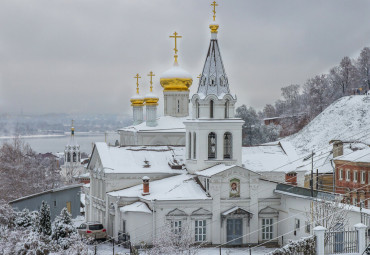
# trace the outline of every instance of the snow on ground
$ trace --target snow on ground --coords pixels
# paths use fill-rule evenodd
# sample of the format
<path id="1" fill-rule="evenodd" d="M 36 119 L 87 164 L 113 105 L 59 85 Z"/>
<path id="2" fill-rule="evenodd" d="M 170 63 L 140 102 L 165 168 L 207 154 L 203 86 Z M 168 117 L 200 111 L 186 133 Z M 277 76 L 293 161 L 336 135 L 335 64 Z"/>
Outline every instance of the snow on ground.
<path id="1" fill-rule="evenodd" d="M 351 140 L 359 140 L 370 144 L 370 136 L 368 132 L 370 125 L 370 96 L 355 95 L 357 96 L 349 96 L 341 98 L 336 101 L 328 107 L 307 125 L 302 130 L 295 134 L 285 138 L 281 141 L 290 141 L 302 155 L 313 150 L 318 150 L 326 147 L 330 149 L 331 145 L 329 145 L 330 140 L 334 140 L 337 139 L 346 141 Z"/>
<path id="2" fill-rule="evenodd" d="M 249 254 L 249 248 L 245 247 L 243 248 L 222 248 L 221 250 L 221 254 L 224 255 L 242 255 Z M 113 248 L 112 243 L 108 242 L 109 243 L 102 243 L 97 245 L 97 254 L 100 255 L 109 255 L 113 254 Z M 218 255 L 219 253 L 219 248 L 204 248 L 200 249 L 197 255 Z M 258 248 L 252 248 L 252 254 L 255 255 L 259 255 L 266 254 L 276 249 L 274 248 L 256 247 Z M 129 254 L 129 249 L 126 249 L 122 247 L 115 245 L 114 247 L 115 255 L 124 255 Z M 89 245 L 89 255 L 94 254 L 95 250 L 95 249 L 94 245 Z M 139 254 L 143 254 L 140 252 L 139 250 Z"/>

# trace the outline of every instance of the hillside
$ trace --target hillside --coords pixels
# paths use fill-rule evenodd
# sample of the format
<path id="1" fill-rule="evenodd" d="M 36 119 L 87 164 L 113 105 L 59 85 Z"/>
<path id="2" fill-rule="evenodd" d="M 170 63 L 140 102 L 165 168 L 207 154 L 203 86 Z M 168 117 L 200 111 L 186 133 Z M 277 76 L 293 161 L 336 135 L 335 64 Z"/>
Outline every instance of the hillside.
<path id="1" fill-rule="evenodd" d="M 330 140 L 339 139 L 339 140 L 348 141 L 358 140 L 370 144 L 370 96 L 355 95 L 343 97 L 334 102 L 315 118 L 299 132 L 281 140 L 291 142 L 296 148 L 299 154 L 303 154 L 311 151 L 312 150 L 319 150 L 325 147 L 328 149 L 332 148 L 329 145 Z"/>

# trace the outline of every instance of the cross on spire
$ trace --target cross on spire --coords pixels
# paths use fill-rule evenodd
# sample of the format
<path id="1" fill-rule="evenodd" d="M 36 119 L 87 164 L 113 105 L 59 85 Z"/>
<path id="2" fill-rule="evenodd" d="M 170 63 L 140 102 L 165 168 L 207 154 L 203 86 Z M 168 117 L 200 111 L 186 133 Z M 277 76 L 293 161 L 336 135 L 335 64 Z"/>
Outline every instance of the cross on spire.
<path id="1" fill-rule="evenodd" d="M 152 79 L 154 75 L 155 77 L 155 75 L 151 70 L 150 73 L 147 75 L 150 76 L 150 92 L 152 92 L 152 87 L 153 89 L 152 83 L 153 85 Z"/>
<path id="2" fill-rule="evenodd" d="M 74 133 L 74 121 L 72 118 L 71 125 L 71 134 L 73 137 Z"/>
<path id="3" fill-rule="evenodd" d="M 175 47 L 174 49 L 175 53 L 174 57 L 175 59 L 175 63 L 177 63 L 177 56 L 178 58 L 177 51 L 178 53 L 177 44 L 177 40 L 178 38 L 182 38 L 182 36 L 179 36 L 177 32 L 174 32 L 172 37 L 171 35 L 170 38 L 174 38 L 175 40 Z"/>
<path id="4" fill-rule="evenodd" d="M 138 73 L 137 74 L 134 78 L 137 80 L 136 85 L 137 85 L 137 89 L 136 90 L 137 94 L 139 94 L 139 78 L 141 78 Z"/>
<path id="5" fill-rule="evenodd" d="M 212 10 L 213 14 L 213 21 L 215 21 L 216 15 L 216 6 L 217 6 L 219 5 L 215 2 L 217 1 L 212 1 L 214 2 L 210 5 L 213 6 L 213 12 Z"/>

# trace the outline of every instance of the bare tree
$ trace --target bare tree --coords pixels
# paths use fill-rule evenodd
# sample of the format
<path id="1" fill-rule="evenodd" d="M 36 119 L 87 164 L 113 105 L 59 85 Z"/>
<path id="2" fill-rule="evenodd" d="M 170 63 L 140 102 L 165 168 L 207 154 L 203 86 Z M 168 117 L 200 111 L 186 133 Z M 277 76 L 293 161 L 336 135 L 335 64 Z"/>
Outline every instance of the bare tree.
<path id="1" fill-rule="evenodd" d="M 370 90 L 370 49 L 369 47 L 365 47 L 361 52 L 359 57 L 357 61 L 357 68 L 359 73 L 360 79 L 361 84 L 369 90 Z"/>
<path id="2" fill-rule="evenodd" d="M 8 143 L 4 143 L 0 149 L 0 198 L 5 200 L 10 201 L 23 196 L 32 194 L 57 187 L 61 182 L 58 166 L 54 158 L 47 156 L 38 154 L 31 149 L 29 145 L 24 143 L 21 139 L 17 138 Z"/>
<path id="3" fill-rule="evenodd" d="M 306 214 L 307 220 L 314 225 L 311 227 L 317 226 L 321 226 L 325 227 L 329 231 L 333 231 L 341 229 L 347 226 L 349 221 L 348 216 L 348 207 L 349 205 L 341 203 L 341 198 L 339 197 L 333 201 L 321 200 L 315 200 L 311 209 L 311 211 Z"/>
<path id="4" fill-rule="evenodd" d="M 176 231 L 171 227 L 171 223 L 167 223 L 161 228 L 159 233 L 156 237 L 153 244 L 153 248 L 147 250 L 147 255 L 168 255 L 172 254 L 177 255 L 194 255 L 198 253 L 200 248 L 200 244 L 196 244 L 194 240 L 194 236 L 192 232 L 193 230 L 188 224 L 184 224 L 181 228 Z"/>

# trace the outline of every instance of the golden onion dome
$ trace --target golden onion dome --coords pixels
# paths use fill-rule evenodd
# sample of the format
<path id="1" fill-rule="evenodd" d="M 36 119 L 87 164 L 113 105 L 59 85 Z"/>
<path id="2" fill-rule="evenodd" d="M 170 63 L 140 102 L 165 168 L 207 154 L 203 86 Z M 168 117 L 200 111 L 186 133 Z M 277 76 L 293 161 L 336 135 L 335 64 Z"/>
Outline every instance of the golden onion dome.
<path id="1" fill-rule="evenodd" d="M 159 98 L 154 94 L 154 93 L 150 92 L 149 93 L 145 95 L 144 100 L 146 105 L 158 105 Z"/>
<path id="2" fill-rule="evenodd" d="M 161 85 L 164 89 L 164 91 L 188 91 L 190 86 L 192 85 L 192 80 L 193 82 L 192 76 L 178 65 L 177 61 L 175 61 L 174 66 L 170 69 L 166 71 L 161 75 L 160 79 L 160 83 Z"/>
<path id="3" fill-rule="evenodd" d="M 131 106 L 143 106 L 144 104 L 144 97 L 143 97 L 139 94 L 138 93 L 136 94 L 135 95 L 131 97 L 130 102 L 131 102 Z"/>

